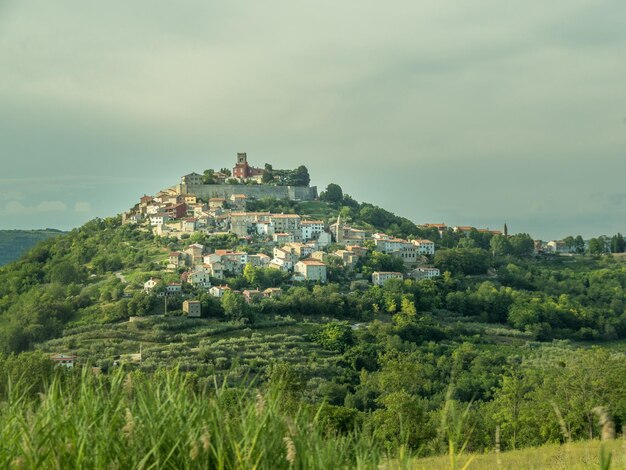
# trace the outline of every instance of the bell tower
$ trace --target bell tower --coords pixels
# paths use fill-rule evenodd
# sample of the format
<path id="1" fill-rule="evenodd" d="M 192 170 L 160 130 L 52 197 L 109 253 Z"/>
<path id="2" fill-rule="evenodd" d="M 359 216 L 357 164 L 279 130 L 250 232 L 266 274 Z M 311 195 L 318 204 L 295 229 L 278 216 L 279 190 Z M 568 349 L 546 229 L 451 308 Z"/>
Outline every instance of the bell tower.
<path id="1" fill-rule="evenodd" d="M 249 177 L 249 166 L 247 160 L 247 155 L 244 151 L 244 153 L 237 153 L 237 158 L 235 167 L 233 169 L 233 177 L 238 178 L 244 179 Z"/>

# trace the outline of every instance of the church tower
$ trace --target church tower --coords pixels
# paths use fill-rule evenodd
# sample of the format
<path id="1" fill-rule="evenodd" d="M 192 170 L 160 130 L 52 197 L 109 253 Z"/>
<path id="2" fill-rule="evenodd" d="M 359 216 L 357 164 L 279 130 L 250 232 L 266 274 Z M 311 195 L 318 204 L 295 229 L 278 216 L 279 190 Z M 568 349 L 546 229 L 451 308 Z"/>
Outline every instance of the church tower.
<path id="1" fill-rule="evenodd" d="M 234 178 L 247 179 L 250 175 L 250 169 L 249 165 L 247 161 L 247 153 L 237 153 L 237 158 L 235 168 L 234 166 L 232 174 Z"/>
<path id="2" fill-rule="evenodd" d="M 343 240 L 343 228 L 341 220 L 341 216 L 339 213 L 335 226 L 334 234 L 335 236 L 335 242 L 340 244 Z"/>

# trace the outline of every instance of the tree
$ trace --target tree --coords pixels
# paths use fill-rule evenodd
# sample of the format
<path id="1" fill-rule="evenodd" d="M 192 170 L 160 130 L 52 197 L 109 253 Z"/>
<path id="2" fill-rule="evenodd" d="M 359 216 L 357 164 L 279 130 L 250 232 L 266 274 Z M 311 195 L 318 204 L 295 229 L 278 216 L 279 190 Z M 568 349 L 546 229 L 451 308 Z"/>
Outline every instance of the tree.
<path id="1" fill-rule="evenodd" d="M 493 415 L 501 427 L 503 435 L 503 439 L 506 448 L 515 449 L 518 442 L 520 431 L 524 426 L 529 424 L 523 422 L 524 408 L 529 406 L 529 400 L 527 396 L 537 384 L 529 383 L 529 370 L 521 371 L 518 364 L 516 367 L 511 367 L 507 374 L 502 377 L 502 382 L 500 387 L 496 392 L 492 406 L 494 410 Z"/>
<path id="2" fill-rule="evenodd" d="M 485 274 L 489 266 L 488 254 L 483 249 L 473 248 L 466 249 L 456 248 L 457 249 L 440 250 L 436 252 L 434 259 L 434 263 L 442 272 L 449 271 L 453 274 Z"/>
<path id="3" fill-rule="evenodd" d="M 273 181 L 274 179 L 273 168 L 271 164 L 266 163 L 265 166 L 265 170 L 262 177 L 262 183 L 267 184 Z"/>
<path id="4" fill-rule="evenodd" d="M 240 320 L 247 317 L 247 305 L 243 297 L 230 291 L 226 291 L 222 298 L 222 306 L 225 315 L 231 319 L 236 320 Z"/>
<path id="5" fill-rule="evenodd" d="M 203 172 L 203 183 L 206 184 L 215 184 L 216 182 L 214 175 L 214 170 L 212 169 L 208 169 Z"/>
<path id="6" fill-rule="evenodd" d="M 416 310 L 415 303 L 410 297 L 405 295 L 402 299 L 400 312 L 394 315 L 393 320 L 396 325 L 401 328 L 416 322 Z"/>
<path id="7" fill-rule="evenodd" d="M 62 284 L 79 283 L 84 282 L 85 278 L 84 270 L 79 266 L 69 261 L 64 261 L 52 266 L 50 273 L 50 281 Z"/>
<path id="8" fill-rule="evenodd" d="M 617 235 L 613 236 L 611 240 L 611 252 L 614 253 L 622 253 L 625 251 L 626 247 L 626 242 L 623 237 L 621 233 L 617 233 Z"/>
<path id="9" fill-rule="evenodd" d="M 225 167 L 220 169 L 220 172 L 224 174 L 228 177 L 232 176 L 232 174 L 231 170 Z"/>
<path id="10" fill-rule="evenodd" d="M 354 344 L 354 337 L 351 326 L 346 322 L 331 322 L 326 324 L 325 324 L 315 336 L 316 342 L 326 349 L 343 353 L 351 346 Z"/>
<path id="11" fill-rule="evenodd" d="M 605 244 L 603 239 L 599 238 L 593 238 L 589 240 L 589 253 L 592 254 L 601 254 L 605 253 Z"/>
<path id="12" fill-rule="evenodd" d="M 502 235 L 495 235 L 491 240 L 490 244 L 490 248 L 493 256 L 504 256 L 511 253 L 512 250 L 508 238 Z"/>
<path id="13" fill-rule="evenodd" d="M 574 237 L 572 236 L 568 236 L 563 239 L 563 244 L 567 247 L 569 252 L 575 252 L 576 250 L 576 241 Z"/>
<path id="14" fill-rule="evenodd" d="M 265 373 L 267 381 L 271 389 L 281 393 L 281 398 L 285 400 L 287 406 L 297 406 L 297 400 L 302 394 L 306 385 L 306 378 L 302 372 L 289 363 L 281 361 L 270 364 L 267 368 Z"/>
<path id="15" fill-rule="evenodd" d="M 514 235 L 509 238 L 510 249 L 512 254 L 518 257 L 527 257 L 531 256 L 534 250 L 534 242 L 530 235 L 522 233 Z"/>
<path id="16" fill-rule="evenodd" d="M 255 287 L 259 287 L 261 281 L 260 277 L 259 269 L 254 267 L 252 263 L 247 263 L 244 268 L 243 275 L 249 285 Z"/>
<path id="17" fill-rule="evenodd" d="M 344 198 L 342 188 L 338 185 L 334 183 L 330 183 L 326 188 L 327 189 L 320 194 L 320 200 L 331 203 L 341 204 Z"/>
<path id="18" fill-rule="evenodd" d="M 309 186 L 310 180 L 310 176 L 307 167 L 301 164 L 293 173 L 292 178 L 292 184 L 295 186 Z"/>
<path id="19" fill-rule="evenodd" d="M 581 235 L 579 235 L 574 239 L 574 243 L 575 251 L 580 254 L 584 253 L 585 249 L 585 244 L 584 240 Z"/>

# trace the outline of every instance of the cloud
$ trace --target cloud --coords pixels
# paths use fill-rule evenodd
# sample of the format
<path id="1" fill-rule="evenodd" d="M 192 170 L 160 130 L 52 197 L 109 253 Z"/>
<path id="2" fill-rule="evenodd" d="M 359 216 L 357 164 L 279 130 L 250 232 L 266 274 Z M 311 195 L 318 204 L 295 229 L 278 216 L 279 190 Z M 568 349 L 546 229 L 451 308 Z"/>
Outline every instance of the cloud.
<path id="1" fill-rule="evenodd" d="M 67 211 L 67 205 L 60 201 L 43 201 L 36 206 L 35 207 L 35 212 L 39 213 L 56 212 L 62 212 Z"/>
<path id="2" fill-rule="evenodd" d="M 67 205 L 61 201 L 43 201 L 36 205 L 32 206 L 26 206 L 20 202 L 16 201 L 11 201 L 5 204 L 5 213 L 12 215 L 41 214 L 67 211 Z"/>

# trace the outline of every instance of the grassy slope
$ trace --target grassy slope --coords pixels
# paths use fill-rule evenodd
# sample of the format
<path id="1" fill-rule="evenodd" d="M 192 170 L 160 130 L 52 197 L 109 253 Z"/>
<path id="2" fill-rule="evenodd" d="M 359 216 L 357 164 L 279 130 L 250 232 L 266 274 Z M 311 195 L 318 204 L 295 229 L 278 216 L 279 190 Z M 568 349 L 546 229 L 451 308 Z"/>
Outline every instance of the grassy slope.
<path id="1" fill-rule="evenodd" d="M 250 326 L 229 323 L 212 319 L 199 319 L 191 320 L 184 317 L 150 316 L 137 321 L 98 325 L 86 325 L 64 330 L 63 337 L 45 342 L 39 346 L 44 352 L 55 352 L 68 350 L 101 366 L 119 356 L 138 353 L 141 345 L 143 354 L 142 370 L 154 370 L 160 365 L 178 365 L 184 370 L 198 370 L 208 374 L 228 375 L 231 379 L 261 373 L 271 361 L 277 359 L 295 364 L 306 364 L 322 377 L 328 377 L 337 372 L 339 357 L 325 350 L 308 339 L 308 335 L 314 331 L 318 322 L 314 319 L 302 319 L 297 322 L 293 319 L 264 320 Z"/>
<path id="2" fill-rule="evenodd" d="M 602 444 L 598 441 L 585 441 L 564 445 L 551 445 L 501 453 L 498 457 L 495 453 L 463 456 L 458 458 L 456 468 L 462 469 L 470 460 L 468 470 L 494 469 L 507 470 L 527 469 L 538 470 L 564 469 L 571 470 L 596 469 L 600 468 L 600 449 Z M 604 444 L 606 451 L 612 453 L 611 469 L 626 469 L 626 440 L 616 440 Z M 423 470 L 442 470 L 452 468 L 449 455 L 415 460 L 413 468 Z"/>

